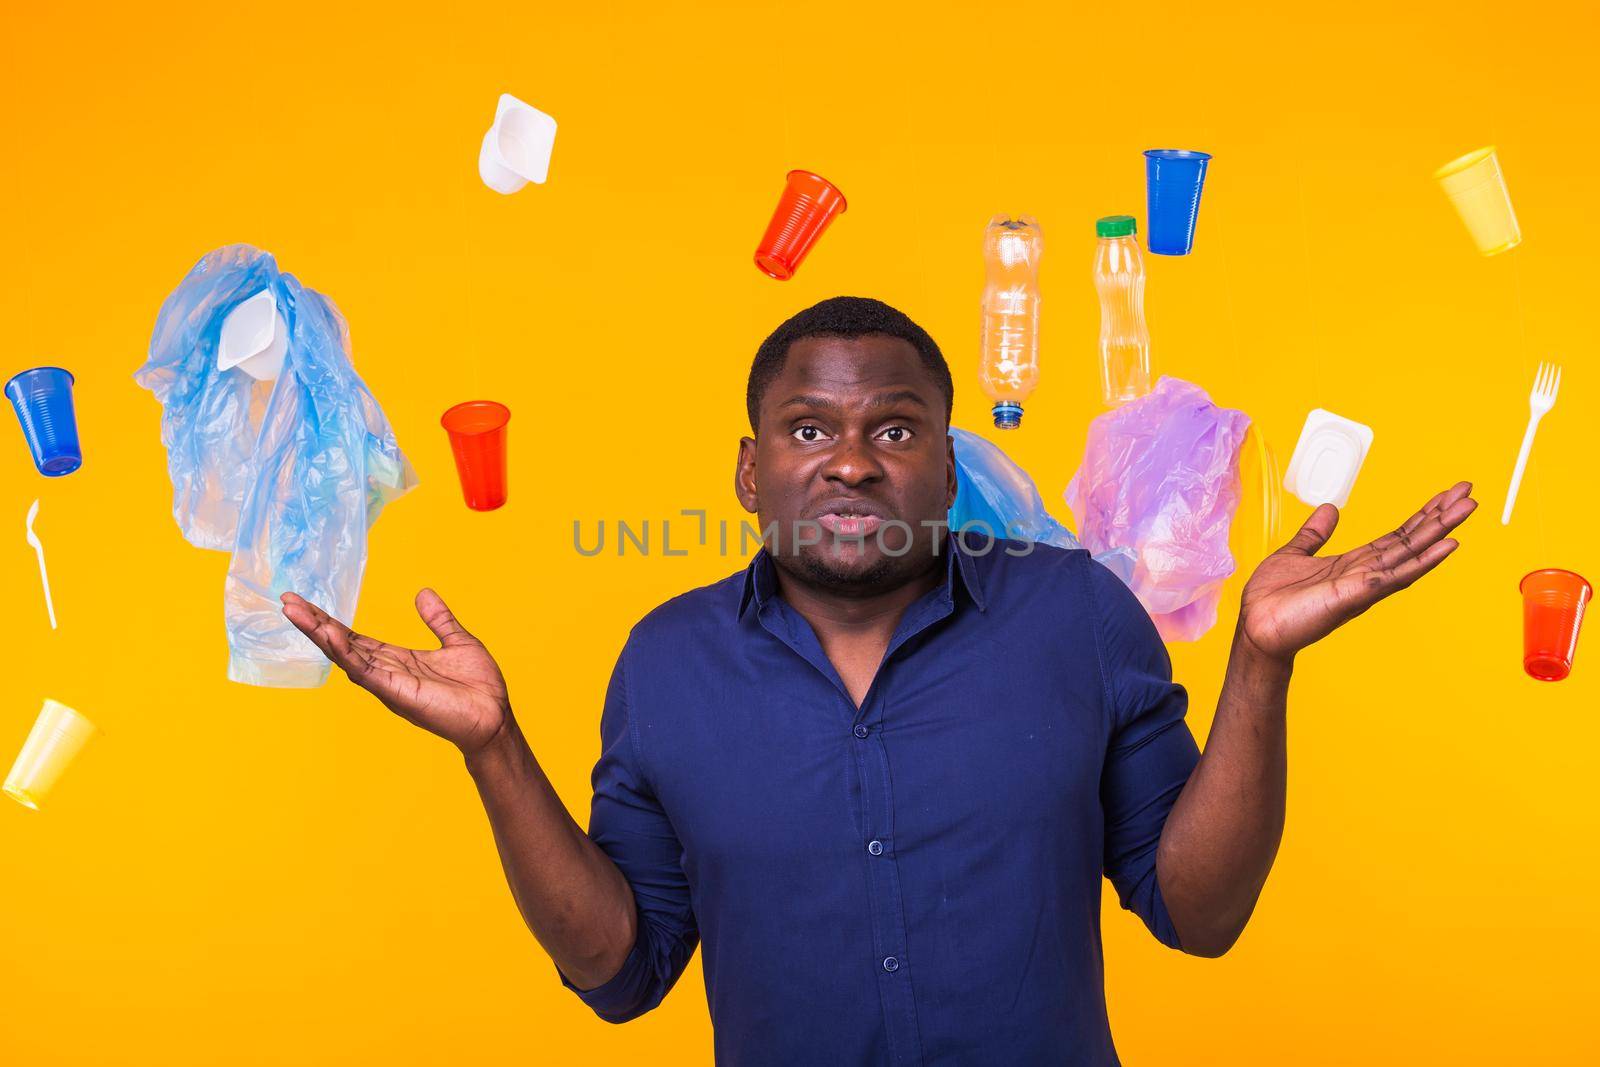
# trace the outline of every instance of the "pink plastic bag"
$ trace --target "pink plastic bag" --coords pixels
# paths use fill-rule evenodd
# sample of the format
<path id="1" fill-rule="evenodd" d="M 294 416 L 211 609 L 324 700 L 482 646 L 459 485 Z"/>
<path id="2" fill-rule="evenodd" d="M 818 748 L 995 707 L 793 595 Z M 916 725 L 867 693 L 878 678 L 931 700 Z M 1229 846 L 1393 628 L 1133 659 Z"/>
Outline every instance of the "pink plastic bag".
<path id="1" fill-rule="evenodd" d="M 1127 547 L 1137 557 L 1129 585 L 1153 618 L 1163 640 L 1195 641 L 1215 624 L 1222 585 L 1236 567 L 1229 545 L 1230 526 L 1240 499 L 1239 454 L 1250 420 L 1244 412 L 1217 407 L 1201 387 L 1165 376 L 1151 392 L 1095 419 L 1091 424 L 1083 463 L 1065 490 L 1065 500 L 1076 518 L 1083 547 L 1096 555 Z"/>

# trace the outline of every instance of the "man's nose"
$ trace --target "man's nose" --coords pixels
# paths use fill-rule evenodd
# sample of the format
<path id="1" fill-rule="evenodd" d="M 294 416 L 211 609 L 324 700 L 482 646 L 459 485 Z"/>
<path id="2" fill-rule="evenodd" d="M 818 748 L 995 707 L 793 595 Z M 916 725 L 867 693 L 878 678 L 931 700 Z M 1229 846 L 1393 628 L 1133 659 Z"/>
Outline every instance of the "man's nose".
<path id="1" fill-rule="evenodd" d="M 847 436 L 841 438 L 830 452 L 822 470 L 824 478 L 850 486 L 855 486 L 882 479 L 885 470 L 868 442 L 853 436 Z"/>

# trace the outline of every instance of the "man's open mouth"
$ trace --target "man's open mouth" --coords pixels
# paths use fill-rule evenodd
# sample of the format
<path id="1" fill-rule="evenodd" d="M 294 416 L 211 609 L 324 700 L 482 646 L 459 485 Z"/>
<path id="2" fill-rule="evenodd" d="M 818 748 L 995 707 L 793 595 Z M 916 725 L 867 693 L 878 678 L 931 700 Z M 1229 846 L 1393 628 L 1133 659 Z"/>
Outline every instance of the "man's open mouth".
<path id="1" fill-rule="evenodd" d="M 823 514 L 816 520 L 823 529 L 838 537 L 858 537 L 871 536 L 877 531 L 883 520 L 876 515 L 840 511 Z"/>

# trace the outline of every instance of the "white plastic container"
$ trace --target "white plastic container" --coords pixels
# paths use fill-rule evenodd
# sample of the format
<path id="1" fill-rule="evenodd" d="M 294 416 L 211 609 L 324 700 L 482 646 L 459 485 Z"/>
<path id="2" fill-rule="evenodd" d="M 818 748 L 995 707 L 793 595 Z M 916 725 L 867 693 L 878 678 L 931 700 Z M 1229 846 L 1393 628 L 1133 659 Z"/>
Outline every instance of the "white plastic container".
<path id="1" fill-rule="evenodd" d="M 1312 507 L 1327 503 L 1344 508 L 1374 437 L 1372 428 L 1321 409 L 1315 409 L 1308 416 L 1285 476 L 1284 488 Z"/>
<path id="2" fill-rule="evenodd" d="M 275 298 L 270 290 L 265 289 L 239 304 L 225 319 L 221 327 L 218 354 L 218 370 L 226 371 L 236 366 L 255 379 L 262 381 L 275 380 L 281 372 L 288 346 L 288 327 L 277 308 Z"/>
<path id="3" fill-rule="evenodd" d="M 552 117 L 508 94 L 501 94 L 494 122 L 484 137 L 480 151 L 479 166 L 481 179 L 493 190 L 508 195 L 516 192 L 529 182 L 541 184 L 546 181 L 557 125 Z"/>

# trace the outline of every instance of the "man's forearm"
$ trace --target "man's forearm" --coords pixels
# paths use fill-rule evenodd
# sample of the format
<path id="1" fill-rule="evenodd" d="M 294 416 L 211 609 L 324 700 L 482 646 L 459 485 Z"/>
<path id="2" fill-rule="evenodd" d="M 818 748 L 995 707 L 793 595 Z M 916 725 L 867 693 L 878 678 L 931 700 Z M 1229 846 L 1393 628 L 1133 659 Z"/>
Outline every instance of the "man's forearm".
<path id="1" fill-rule="evenodd" d="M 539 766 L 512 716 L 507 715 L 506 726 L 493 742 L 467 756 L 467 766 L 479 790 L 512 893 L 528 927 L 564 975 L 581 989 L 593 989 L 616 975 L 634 944 L 637 919 L 632 891 L 620 870 L 575 822 Z"/>
<path id="2" fill-rule="evenodd" d="M 1201 955 L 1221 955 L 1234 943 L 1248 921 L 1275 858 L 1284 826 L 1286 782 L 1286 700 L 1292 664 L 1260 654 L 1242 634 L 1236 634 L 1217 710 L 1204 752 L 1164 826 L 1157 854 L 1159 888 L 1185 951 Z"/>

